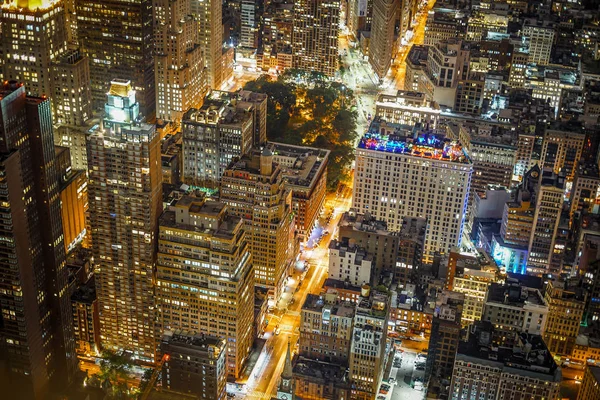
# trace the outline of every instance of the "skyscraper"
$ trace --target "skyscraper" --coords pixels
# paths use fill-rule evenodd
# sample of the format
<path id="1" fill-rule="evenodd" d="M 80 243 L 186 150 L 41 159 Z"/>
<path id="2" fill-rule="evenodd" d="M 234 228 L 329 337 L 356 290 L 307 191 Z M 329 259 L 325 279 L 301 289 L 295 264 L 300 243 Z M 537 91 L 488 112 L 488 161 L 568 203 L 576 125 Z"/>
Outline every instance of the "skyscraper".
<path id="1" fill-rule="evenodd" d="M 1 43 L 0 52 L 4 56 L 3 65 L 3 73 L 4 79 L 23 82 L 28 94 L 35 96 L 51 96 L 52 92 L 50 70 L 52 63 L 56 62 L 67 49 L 67 39 L 63 1 L 59 0 L 9 0 L 2 3 L 0 10 Z"/>
<path id="2" fill-rule="evenodd" d="M 369 62 L 379 79 L 383 79 L 386 75 L 390 67 L 393 54 L 394 39 L 396 22 L 398 16 L 399 0 L 373 0 L 373 18 L 369 48 Z"/>
<path id="3" fill-rule="evenodd" d="M 315 71 L 332 77 L 338 70 L 338 44 L 340 0 L 299 0 L 294 2 L 294 25 L 292 42 L 293 50 L 293 67 L 310 71 Z"/>
<path id="4" fill-rule="evenodd" d="M 435 252 L 448 252 L 452 247 L 460 245 L 461 242 L 473 165 L 467 154 L 458 141 L 434 135 L 432 132 L 412 133 L 402 131 L 401 127 L 375 118 L 368 131 L 360 141 L 356 153 L 356 168 L 353 191 L 353 206 L 358 213 L 369 213 L 378 219 L 386 222 L 389 231 L 398 231 L 402 228 L 403 216 L 427 218 L 428 224 L 423 253 L 423 262 L 432 262 Z"/>
<path id="5" fill-rule="evenodd" d="M 45 398 L 48 389 L 64 387 L 74 372 L 76 364 L 69 295 L 67 289 L 67 273 L 59 191 L 59 176 L 55 159 L 50 101 L 44 98 L 28 97 L 24 86 L 12 81 L 3 86 L 0 95 L 0 206 L 3 216 L 0 226 L 0 275 L 4 276 L 0 283 L 0 308 L 1 312 L 0 337 L 0 348 L 10 383 L 9 394 L 17 398 Z"/>
<path id="6" fill-rule="evenodd" d="M 202 50 L 198 42 L 198 22 L 191 15 L 190 0 L 154 0 L 153 6 L 155 33 L 154 37 L 155 51 L 156 101 L 156 116 L 160 119 L 177 122 L 181 120 L 184 112 L 202 102 L 207 91 Z"/>
<path id="7" fill-rule="evenodd" d="M 232 213 L 246 221 L 250 235 L 251 249 L 255 271 L 255 277 L 256 285 L 268 288 L 270 298 L 277 300 L 282 291 L 287 270 L 296 251 L 296 242 L 294 216 L 292 210 L 292 192 L 285 188 L 285 183 L 282 171 L 278 165 L 273 163 L 273 153 L 266 147 L 260 155 L 255 153 L 250 156 L 242 156 L 239 161 L 233 161 L 225 171 L 221 180 L 220 192 L 222 201 L 228 204 Z"/>
<path id="8" fill-rule="evenodd" d="M 191 0 L 191 12 L 197 20 L 199 24 L 199 41 L 204 57 L 204 62 L 207 69 L 207 80 L 209 88 L 219 90 L 223 81 L 223 45 L 222 3 L 220 0 Z"/>
<path id="9" fill-rule="evenodd" d="M 89 83 L 90 81 L 89 60 L 78 50 L 72 50 L 63 54 L 52 66 L 52 97 L 54 117 L 54 123 L 63 125 L 82 126 L 88 119 L 92 118 L 92 97 Z"/>
<path id="10" fill-rule="evenodd" d="M 253 339 L 254 303 L 254 274 L 249 246 L 241 218 L 229 214 L 226 204 L 189 196 L 185 196 L 169 206 L 159 220 L 159 245 L 156 298 L 157 314 L 157 334 L 162 335 L 169 331 L 181 329 L 193 332 L 216 335 L 226 340 L 226 370 L 229 375 L 237 378 L 242 371 L 243 363 L 249 354 Z"/>
<path id="11" fill-rule="evenodd" d="M 527 265 L 527 273 L 534 275 L 541 275 L 549 273 L 558 275 L 561 271 L 554 266 L 553 259 L 557 255 L 556 240 L 557 232 L 563 207 L 565 180 L 564 176 L 558 176 L 549 170 L 543 170 L 540 177 L 538 189 L 536 195 L 536 202 L 535 211 L 529 244 L 529 255 Z"/>
<path id="12" fill-rule="evenodd" d="M 131 81 L 132 89 L 136 91 L 141 113 L 145 118 L 155 113 L 155 83 L 153 53 L 152 0 L 81 0 L 76 2 L 76 9 L 79 44 L 83 47 L 84 54 L 89 58 L 92 92 L 95 108 L 101 109 L 106 97 L 111 79 L 118 77 Z"/>
<path id="13" fill-rule="evenodd" d="M 88 153 L 89 167 L 89 205 L 95 267 L 97 292 L 100 310 L 101 338 L 103 347 L 113 350 L 122 349 L 131 350 L 136 358 L 152 362 L 155 356 L 153 271 L 155 262 L 155 251 L 157 222 L 161 207 L 161 181 L 160 142 L 154 126 L 140 122 L 139 105 L 130 81 L 114 79 L 111 84 L 105 109 L 104 128 L 92 134 L 89 139 Z"/>

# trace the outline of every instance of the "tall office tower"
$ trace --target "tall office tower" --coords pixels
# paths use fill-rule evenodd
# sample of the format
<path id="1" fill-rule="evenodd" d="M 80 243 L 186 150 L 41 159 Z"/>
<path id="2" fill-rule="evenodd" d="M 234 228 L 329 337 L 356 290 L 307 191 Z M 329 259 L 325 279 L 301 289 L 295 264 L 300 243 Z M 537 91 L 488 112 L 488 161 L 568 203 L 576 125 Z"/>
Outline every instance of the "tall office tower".
<path id="1" fill-rule="evenodd" d="M 286 188 L 282 171 L 278 165 L 273 163 L 273 153 L 266 147 L 259 156 L 256 152 L 250 156 L 243 156 L 237 161 L 233 161 L 225 171 L 221 180 L 220 191 L 221 201 L 227 203 L 232 213 L 246 221 L 255 272 L 255 284 L 269 289 L 269 297 L 277 301 L 283 288 L 287 270 L 295 256 L 296 244 L 295 224 L 291 201 L 292 193 Z"/>
<path id="2" fill-rule="evenodd" d="M 216 188 L 225 170 L 233 159 L 241 156 L 250 152 L 253 144 L 254 130 L 254 113 L 248 108 L 239 108 L 232 104 L 232 94 L 227 92 L 212 91 L 207 97 L 200 109 L 192 108 L 185 113 L 182 120 L 183 142 L 183 180 L 186 184 L 211 188 Z"/>
<path id="3" fill-rule="evenodd" d="M 567 355 L 571 355 L 579 332 L 579 328 L 583 317 L 587 296 L 586 290 L 576 284 L 571 284 L 567 281 L 549 281 L 545 291 L 545 299 L 548 304 L 549 308 L 548 318 L 545 331 L 543 336 L 549 350 L 554 354 Z"/>
<path id="4" fill-rule="evenodd" d="M 284 0 L 280 1 L 267 1 L 264 9 L 262 31 L 257 52 L 257 66 L 263 70 L 268 71 L 271 67 L 280 71 L 292 67 L 293 52 L 292 51 L 292 39 L 294 15 L 294 2 L 291 0 Z"/>
<path id="5" fill-rule="evenodd" d="M 536 193 L 540 175 L 540 168 L 536 165 L 524 174 L 523 179 L 514 196 L 514 200 L 506 203 L 503 210 L 501 227 L 499 235 L 494 234 L 492 240 L 492 254 L 497 263 L 504 266 L 508 272 L 514 272 L 525 275 L 526 271 L 529 245 L 534 222 Z"/>
<path id="6" fill-rule="evenodd" d="M 293 67 L 310 71 L 318 72 L 331 77 L 338 71 L 338 45 L 340 1 L 336 0 L 329 1 L 323 0 L 300 0 L 294 2 L 294 22 L 292 43 L 293 51 Z"/>
<path id="7" fill-rule="evenodd" d="M 553 258 L 557 256 L 556 251 L 556 237 L 563 207 L 563 201 L 565 186 L 565 181 L 564 176 L 558 176 L 551 171 L 545 169 L 541 174 L 536 198 L 535 213 L 529 243 L 529 253 L 527 265 L 527 273 L 534 275 L 552 274 L 557 276 L 561 271 L 553 267 L 557 264 Z"/>
<path id="8" fill-rule="evenodd" d="M 154 126 L 142 122 L 131 81 L 115 79 L 111 84 L 105 109 L 104 128 L 92 134 L 88 140 L 89 180 L 89 204 L 97 294 L 99 303 L 102 347 L 112 350 L 130 350 L 137 359 L 150 362 L 155 360 L 155 332 L 154 289 L 153 285 L 157 222 L 162 205 L 161 190 L 160 141 Z"/>
<path id="9" fill-rule="evenodd" d="M 509 75 L 509 85 L 514 88 L 523 88 L 525 85 L 525 72 L 528 61 L 529 55 L 526 50 L 522 49 L 515 49 L 512 54 L 511 65 Z"/>
<path id="10" fill-rule="evenodd" d="M 132 89 L 136 92 L 141 114 L 147 119 L 155 114 L 155 84 L 153 51 L 152 0 L 125 1 L 121 0 L 77 0 L 76 5 L 79 44 L 90 61 L 90 72 L 94 109 L 101 110 L 105 101 L 111 79 L 117 77 L 131 81 Z"/>
<path id="11" fill-rule="evenodd" d="M 381 81 L 386 76 L 389 69 L 394 52 L 396 25 L 400 0 L 373 0 L 373 18 L 369 48 L 369 62 L 375 73 Z"/>
<path id="12" fill-rule="evenodd" d="M 27 96 L 24 86 L 13 81 L 4 84 L 0 92 L 0 176 L 1 197 L 0 207 L 4 216 L 0 225 L 0 235 L 4 238 L 0 243 L 0 272 L 4 278 L 0 284 L 0 308 L 3 316 L 0 331 L 2 357 L 4 361 L 0 379 L 11 386 L 2 385 L 10 398 L 45 399 L 48 389 L 65 387 L 77 367 L 74 344 L 68 287 L 68 271 L 65 265 L 65 252 L 59 191 L 59 174 L 56 165 L 50 104 L 49 99 Z"/>
<path id="13" fill-rule="evenodd" d="M 578 165 L 574 178 L 569 200 L 570 206 L 570 217 L 572 221 L 576 213 L 598 213 L 598 208 L 600 205 L 600 175 L 598 165 L 594 163 L 583 163 Z"/>
<path id="14" fill-rule="evenodd" d="M 239 45 L 244 48 L 251 49 L 257 49 L 259 38 L 258 34 L 261 28 L 263 1 L 249 0 L 241 0 L 240 7 L 240 11 L 241 25 Z"/>
<path id="15" fill-rule="evenodd" d="M 324 206 L 326 194 L 327 168 L 330 152 L 329 150 L 300 146 L 296 146 L 272 142 L 266 145 L 273 154 L 273 159 L 281 168 L 286 181 L 286 187 L 292 191 L 292 205 L 296 221 L 296 232 L 300 238 L 308 238 L 312 231 L 316 227 L 319 216 Z"/>
<path id="16" fill-rule="evenodd" d="M 402 216 L 427 218 L 428 225 L 423 254 L 424 263 L 431 263 L 435 252 L 447 253 L 452 247 L 460 245 L 462 237 L 473 165 L 459 142 L 427 133 L 418 133 L 414 136 L 409 136 L 393 125 L 380 131 L 380 121 L 375 117 L 368 131 L 359 142 L 356 154 L 356 168 L 353 191 L 353 207 L 360 213 L 369 213 L 379 220 L 386 221 L 389 232 L 401 230 Z"/>
<path id="17" fill-rule="evenodd" d="M 461 338 L 461 320 L 463 311 L 465 294 L 444 290 L 438 297 L 435 304 L 434 316 L 432 322 L 430 342 L 426 363 L 425 378 L 427 386 L 432 378 L 442 380 L 451 378 L 456 353 L 459 342 Z"/>
<path id="18" fill-rule="evenodd" d="M 456 91 L 459 80 L 466 80 L 469 75 L 470 48 L 468 43 L 458 39 L 446 39 L 438 42 L 429 48 L 428 52 L 428 56 L 423 83 L 423 90 L 430 100 L 432 99 L 441 105 L 444 105 L 450 108 L 454 108 L 455 104 Z"/>
<path id="19" fill-rule="evenodd" d="M 528 46 L 528 62 L 544 65 L 549 63 L 555 34 L 555 30 L 552 22 L 548 20 L 536 19 L 527 18 L 524 22 L 522 30 L 522 35 L 525 39 Z"/>
<path id="20" fill-rule="evenodd" d="M 65 15 L 63 1 L 57 0 L 9 0 L 2 3 L 0 10 L 0 22 L 2 42 L 0 52 L 3 56 L 3 76 L 5 80 L 16 80 L 23 83 L 28 93 L 33 96 L 52 96 L 52 87 L 51 66 L 67 49 L 67 40 L 65 22 Z"/>
<path id="21" fill-rule="evenodd" d="M 471 189 L 469 199 L 470 206 L 474 200 L 475 193 L 484 194 L 489 184 L 510 187 L 517 149 L 513 146 L 490 142 L 486 141 L 485 137 L 472 139 L 469 146 L 469 154 L 473 162 L 473 174 L 471 184 Z"/>
<path id="22" fill-rule="evenodd" d="M 517 179 L 522 180 L 525 173 L 530 169 L 531 165 L 531 160 L 534 146 L 535 142 L 535 134 L 528 132 L 518 132 L 517 151 L 515 157 L 515 162 L 514 169 L 513 173 Z"/>
<path id="23" fill-rule="evenodd" d="M 352 398 L 374 398 L 382 379 L 386 357 L 386 348 L 388 324 L 390 309 L 390 300 L 388 295 L 374 291 L 365 297 L 361 297 L 356 308 L 350 351 L 349 368 L 349 375 L 353 385 Z"/>
<path id="24" fill-rule="evenodd" d="M 222 1 L 218 0 L 191 0 L 191 11 L 193 16 L 197 19 L 199 26 L 199 35 L 198 37 L 204 58 L 204 64 L 207 69 L 207 84 L 210 89 L 219 89 L 224 80 L 223 67 L 223 35 L 222 12 Z"/>
<path id="25" fill-rule="evenodd" d="M 158 334 L 178 329 L 216 335 L 226 339 L 227 370 L 230 375 L 238 378 L 253 342 L 254 278 L 250 250 L 242 220 L 228 212 L 227 206 L 223 203 L 185 196 L 169 206 L 159 219 L 159 250 L 157 266 L 157 284 L 156 297 Z"/>
<path id="26" fill-rule="evenodd" d="M 460 342 L 457 353 L 452 375 L 448 398 L 452 400 L 471 399 L 487 400 L 504 399 L 549 399 L 556 400 L 560 398 L 561 370 L 557 365 L 541 337 L 537 335 L 520 334 L 515 339 L 507 340 L 499 345 L 490 341 L 495 333 L 493 327 L 488 323 L 478 323 L 472 327 L 469 333 L 468 341 Z M 582 399 L 590 399 L 593 397 L 585 397 Z"/>
<path id="27" fill-rule="evenodd" d="M 562 123 L 556 123 L 546 128 L 543 141 L 541 155 L 541 168 L 551 168 L 556 174 L 563 172 L 569 181 L 573 180 L 579 162 L 581 157 L 586 137 L 585 133 L 580 125 L 576 124 Z"/>
<path id="28" fill-rule="evenodd" d="M 76 0 L 64 0 L 64 4 L 66 25 L 66 34 L 69 47 L 70 46 L 76 47 L 78 42 L 77 24 L 76 11 Z"/>
<path id="29" fill-rule="evenodd" d="M 166 389 L 185 394 L 190 394 L 190 397 L 222 400 L 226 400 L 226 388 L 227 376 L 225 363 L 226 343 L 223 339 L 213 335 L 198 334 L 179 330 L 164 335 L 161 344 L 161 352 L 168 356 L 162 368 L 162 386 Z"/>
<path id="30" fill-rule="evenodd" d="M 92 117 L 92 97 L 90 83 L 89 59 L 82 54 L 80 50 L 76 49 L 64 53 L 52 66 L 52 81 L 51 85 L 52 89 L 52 99 L 55 124 L 77 126 L 81 126 Z"/>
<path id="31" fill-rule="evenodd" d="M 201 103 L 207 91 L 202 50 L 198 42 L 198 22 L 191 15 L 191 0 L 154 0 L 153 7 L 155 32 L 154 37 L 154 48 L 156 87 L 156 118 L 179 123 L 185 112 Z"/>
<path id="32" fill-rule="evenodd" d="M 341 300 L 336 293 L 328 293 L 323 296 L 308 294 L 306 299 L 301 309 L 301 315 L 299 344 L 299 354 L 303 357 L 348 366 L 349 352 L 352 337 L 356 303 Z"/>
<path id="33" fill-rule="evenodd" d="M 78 49 L 66 51 L 52 66 L 52 100 L 54 121 L 58 126 L 55 132 L 54 139 L 55 145 L 69 148 L 72 168 L 76 170 L 87 170 L 87 138 L 93 130 L 98 129 L 100 120 L 93 117 L 93 101 L 90 80 L 89 59 Z"/>

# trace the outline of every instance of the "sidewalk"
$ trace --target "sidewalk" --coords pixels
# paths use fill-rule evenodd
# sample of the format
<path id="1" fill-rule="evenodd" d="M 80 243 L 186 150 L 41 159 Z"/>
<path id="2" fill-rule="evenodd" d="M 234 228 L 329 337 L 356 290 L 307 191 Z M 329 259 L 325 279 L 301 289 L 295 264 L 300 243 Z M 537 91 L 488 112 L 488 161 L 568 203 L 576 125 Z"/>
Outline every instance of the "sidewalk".
<path id="1" fill-rule="evenodd" d="M 242 372 L 241 376 L 237 381 L 246 381 L 252 372 L 263 349 L 267 341 L 266 339 L 260 338 L 255 338 L 252 349 L 249 357 L 245 364 L 244 368 Z"/>

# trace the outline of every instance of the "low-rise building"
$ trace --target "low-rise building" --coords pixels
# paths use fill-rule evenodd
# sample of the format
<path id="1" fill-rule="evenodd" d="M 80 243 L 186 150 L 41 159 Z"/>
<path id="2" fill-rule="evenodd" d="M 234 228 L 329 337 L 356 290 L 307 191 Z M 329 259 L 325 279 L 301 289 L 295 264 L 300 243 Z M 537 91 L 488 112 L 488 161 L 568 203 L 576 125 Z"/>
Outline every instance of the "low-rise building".
<path id="1" fill-rule="evenodd" d="M 408 125 L 423 124 L 435 129 L 441 111 L 438 105 L 433 101 L 427 99 L 424 93 L 413 91 L 399 91 L 395 95 L 383 94 L 379 94 L 375 104 L 376 108 L 375 115 L 381 117 L 387 122 Z"/>
<path id="2" fill-rule="evenodd" d="M 482 320 L 490 322 L 494 325 L 496 333 L 504 337 L 508 337 L 523 332 L 536 335 L 542 335 L 545 331 L 549 309 L 548 305 L 538 289 L 531 288 L 524 286 L 518 281 L 512 278 L 507 278 L 505 284 L 499 283 L 491 283 L 484 301 L 484 308 Z"/>
<path id="3" fill-rule="evenodd" d="M 301 310 L 300 335 L 299 341 L 300 345 L 299 351 L 301 356 L 309 359 L 348 364 L 350 344 L 352 340 L 352 333 L 356 304 L 348 301 L 341 301 L 336 294 L 331 293 L 321 296 L 308 294 Z"/>
<path id="4" fill-rule="evenodd" d="M 195 334 L 178 330 L 173 332 L 166 332 L 162 340 L 160 348 L 164 358 L 162 370 L 162 384 L 164 388 L 172 391 L 195 395 L 199 398 L 226 400 L 226 387 L 227 369 L 225 364 L 226 356 L 226 345 L 225 340 L 211 335 Z"/>
<path id="5" fill-rule="evenodd" d="M 329 277 L 335 279 L 343 281 L 348 281 L 351 285 L 358 286 L 371 283 L 371 273 L 373 257 L 365 251 L 365 249 L 355 245 L 352 241 L 338 241 L 334 239 L 330 242 L 329 249 Z"/>
<path id="6" fill-rule="evenodd" d="M 351 387 L 346 367 L 337 363 L 330 363 L 312 359 L 309 359 L 299 356 L 295 361 L 293 368 L 293 373 L 295 392 L 297 398 L 306 399 L 349 400 Z"/>
<path id="7" fill-rule="evenodd" d="M 490 324 L 481 323 L 470 328 L 468 341 L 459 344 L 451 380 L 449 398 L 454 400 L 471 399 L 491 400 L 500 399 L 547 399 L 556 400 L 560 398 L 561 369 L 556 365 L 541 336 L 524 333 L 518 334 L 514 340 L 495 345 L 491 338 L 495 336 L 493 328 Z"/>

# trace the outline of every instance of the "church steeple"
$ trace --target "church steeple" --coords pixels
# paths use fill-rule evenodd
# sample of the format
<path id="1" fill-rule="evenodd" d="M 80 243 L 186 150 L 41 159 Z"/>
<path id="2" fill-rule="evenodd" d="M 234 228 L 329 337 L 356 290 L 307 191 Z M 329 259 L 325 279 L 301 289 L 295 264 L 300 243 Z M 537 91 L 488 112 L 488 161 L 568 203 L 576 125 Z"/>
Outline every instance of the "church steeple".
<path id="1" fill-rule="evenodd" d="M 277 399 L 286 400 L 292 400 L 295 398 L 294 393 L 294 389 L 293 370 L 291 352 L 291 345 L 289 341 L 288 341 L 286 357 L 283 372 L 282 370 L 281 379 L 277 393 Z"/>

